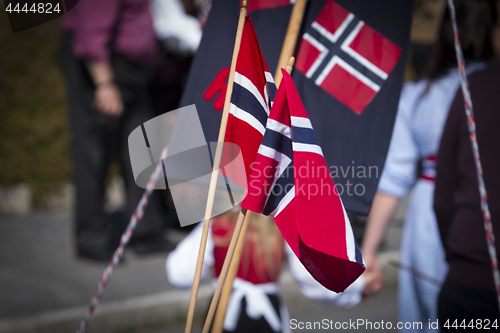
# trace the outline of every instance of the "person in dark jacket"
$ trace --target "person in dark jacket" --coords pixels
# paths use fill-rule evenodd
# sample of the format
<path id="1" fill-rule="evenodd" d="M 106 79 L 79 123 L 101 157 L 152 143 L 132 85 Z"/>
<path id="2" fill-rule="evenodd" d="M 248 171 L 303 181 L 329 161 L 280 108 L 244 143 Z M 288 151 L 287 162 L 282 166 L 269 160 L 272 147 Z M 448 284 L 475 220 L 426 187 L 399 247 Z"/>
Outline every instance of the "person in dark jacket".
<path id="1" fill-rule="evenodd" d="M 452 104 L 442 138 L 437 159 L 437 171 L 434 201 L 434 207 L 447 260 L 449 264 L 449 271 L 438 298 L 438 313 L 439 323 L 443 331 L 451 330 L 455 331 L 454 322 L 459 327 L 465 319 L 466 330 L 478 327 L 494 329 L 500 317 L 498 300 L 495 289 L 492 267 L 487 245 L 474 157 L 469 134 L 462 93 L 459 90 Z M 500 241 L 500 136 L 500 61 L 491 64 L 485 69 L 472 74 L 469 79 L 476 128 L 477 140 L 496 244 Z"/>
<path id="2" fill-rule="evenodd" d="M 109 260 L 114 250 L 109 231 L 109 219 L 104 210 L 104 181 L 113 157 L 119 158 L 127 194 L 125 214 L 131 216 L 144 191 L 135 184 L 128 152 L 127 139 L 130 132 L 154 116 L 149 95 L 148 86 L 152 77 L 153 60 L 157 52 L 157 44 L 148 0 L 84 0 L 63 17 L 63 33 L 60 50 L 60 60 L 67 79 L 75 179 L 76 193 L 76 247 L 78 256 L 96 260 Z M 132 239 L 136 250 L 143 253 L 159 250 L 167 250 L 174 246 L 161 236 L 164 224 L 161 203 L 161 198 L 158 193 L 153 193 L 142 222 L 138 224 Z"/>

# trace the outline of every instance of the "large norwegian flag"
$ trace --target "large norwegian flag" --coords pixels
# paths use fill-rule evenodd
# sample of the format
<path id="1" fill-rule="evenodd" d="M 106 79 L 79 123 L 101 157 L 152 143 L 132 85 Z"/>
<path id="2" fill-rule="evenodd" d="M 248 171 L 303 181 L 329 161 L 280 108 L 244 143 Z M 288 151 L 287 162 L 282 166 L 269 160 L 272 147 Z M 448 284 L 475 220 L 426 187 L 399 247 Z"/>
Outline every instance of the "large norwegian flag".
<path id="1" fill-rule="evenodd" d="M 272 216 L 288 244 L 305 267 L 317 281 L 327 288 L 336 292 L 342 292 L 364 272 L 364 262 L 354 237 L 350 222 L 327 167 L 322 150 L 316 138 L 313 128 L 290 75 L 283 70 L 283 79 L 267 122 L 266 131 L 253 166 L 253 171 L 250 177 L 246 196 L 242 203 L 242 208 Z"/>
<path id="2" fill-rule="evenodd" d="M 408 53 L 413 1 L 391 0 L 310 0 L 307 4 L 295 51 L 296 63 L 292 76 L 315 129 L 316 136 L 323 150 L 325 159 L 341 195 L 347 211 L 364 214 L 368 214 L 384 164 L 392 133 Z M 240 0 L 213 0 L 201 43 L 192 65 L 181 106 L 196 104 L 207 142 L 216 142 L 218 132 L 237 25 Z M 248 9 L 262 51 L 270 70 L 274 75 L 295 0 L 250 0 Z"/>
<path id="3" fill-rule="evenodd" d="M 243 158 L 243 166 L 236 163 L 230 163 L 238 152 L 234 151 L 231 146 L 223 151 L 221 165 L 229 165 L 233 167 L 225 167 L 226 176 L 232 178 L 233 182 L 243 188 L 247 188 L 247 180 L 251 171 L 251 164 L 255 159 L 260 144 L 264 135 L 266 124 L 270 110 L 271 103 L 276 93 L 276 85 L 263 57 L 250 16 L 246 15 L 236 67 L 227 127 L 225 141 L 236 144 L 240 148 Z"/>

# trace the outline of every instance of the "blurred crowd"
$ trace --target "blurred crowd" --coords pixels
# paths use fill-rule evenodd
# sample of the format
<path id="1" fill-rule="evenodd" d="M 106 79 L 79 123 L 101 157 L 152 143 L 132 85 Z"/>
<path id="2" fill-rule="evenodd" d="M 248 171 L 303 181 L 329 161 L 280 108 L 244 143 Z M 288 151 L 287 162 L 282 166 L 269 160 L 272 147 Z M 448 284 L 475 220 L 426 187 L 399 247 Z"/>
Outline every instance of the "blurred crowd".
<path id="1" fill-rule="evenodd" d="M 286 308 L 279 299 L 276 283 L 285 259 L 301 290 L 307 297 L 345 307 L 353 306 L 381 288 L 384 276 L 376 256 L 389 224 L 402 199 L 411 191 L 402 240 L 398 286 L 400 322 L 424 322 L 439 320 L 440 325 L 452 321 L 497 320 L 500 313 L 483 223 L 483 217 L 474 157 L 464 110 L 450 13 L 442 0 L 416 0 L 416 10 L 428 3 L 437 19 L 429 42 L 413 44 L 410 61 L 414 77 L 403 86 L 389 151 L 361 244 L 361 249 L 366 265 L 366 273 L 342 294 L 331 293 L 313 280 L 293 255 L 274 225 L 265 219 L 252 221 L 242 261 L 234 287 L 239 296 L 235 296 L 224 326 L 225 331 L 286 332 L 288 327 Z M 129 133 L 149 119 L 178 107 L 190 63 L 201 39 L 203 25 L 210 9 L 210 1 L 152 0 L 82 0 L 75 8 L 64 16 L 59 58 L 66 77 L 72 136 L 71 143 L 76 191 L 75 246 L 77 255 L 83 258 L 106 261 L 111 258 L 120 234 L 143 194 L 143 189 L 136 186 L 130 164 L 127 141 Z M 498 18 L 500 2 L 492 0 L 456 0 L 457 24 L 471 90 L 478 142 L 493 229 L 499 238 L 500 162 L 500 114 L 496 111 L 500 105 L 500 22 Z M 130 247 L 140 254 L 173 251 L 167 260 L 167 275 L 171 283 L 179 287 L 189 287 L 193 276 L 201 227 L 196 228 L 176 247 L 162 234 L 165 229 L 179 226 L 168 192 L 154 191 L 145 215 L 132 237 Z M 204 272 L 212 265 L 217 276 L 220 271 L 234 226 L 234 213 L 230 212 L 213 220 Z M 119 160 L 126 189 L 126 208 L 121 216 L 109 216 L 103 207 L 106 175 L 113 160 Z M 432 331 L 425 323 L 424 330 Z"/>
<path id="2" fill-rule="evenodd" d="M 177 0 L 172 1 L 122 0 L 100 1 L 88 0 L 82 2 L 63 17 L 63 31 L 59 54 L 60 62 L 66 77 L 70 115 L 72 157 L 74 162 L 74 182 L 76 189 L 76 217 L 75 226 L 76 250 L 79 257 L 105 261 L 110 259 L 118 243 L 120 235 L 142 196 L 144 191 L 135 184 L 127 144 L 127 138 L 131 131 L 157 115 L 177 108 L 190 61 L 201 39 L 201 26 L 198 19 L 186 13 L 195 9 Z M 152 195 L 142 223 L 138 224 L 129 245 L 139 254 L 173 250 L 173 245 L 161 232 L 167 227 L 176 227 L 178 223 L 165 191 L 155 191 Z M 123 213 L 110 216 L 104 211 L 105 180 L 112 162 L 118 160 L 126 191 L 126 204 Z"/>

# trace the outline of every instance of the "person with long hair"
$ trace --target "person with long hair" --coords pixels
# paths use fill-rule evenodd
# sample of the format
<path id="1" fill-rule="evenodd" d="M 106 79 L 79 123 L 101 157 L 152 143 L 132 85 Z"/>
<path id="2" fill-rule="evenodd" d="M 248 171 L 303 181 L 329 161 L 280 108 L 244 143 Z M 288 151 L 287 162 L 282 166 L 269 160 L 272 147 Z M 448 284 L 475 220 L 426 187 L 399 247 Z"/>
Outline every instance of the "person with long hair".
<path id="1" fill-rule="evenodd" d="M 286 258 L 290 272 L 303 295 L 316 301 L 341 307 L 352 307 L 361 301 L 365 287 L 377 279 L 377 272 L 360 277 L 343 292 L 338 294 L 327 289 L 317 282 L 304 267 L 284 240 L 279 230 L 271 218 L 256 213 L 251 219 L 237 275 L 234 281 L 223 327 L 224 332 L 254 333 L 290 332 L 290 322 L 286 305 L 281 300 L 278 294 L 279 290 L 277 282 L 281 272 L 283 263 Z M 166 263 L 167 276 L 170 283 L 179 288 L 192 288 L 201 238 L 203 223 L 199 223 L 168 257 Z M 202 272 L 202 278 L 208 274 L 209 269 L 213 268 L 215 277 L 219 277 L 234 229 L 237 213 L 228 212 L 212 219 L 209 236 L 206 248 Z"/>
<path id="2" fill-rule="evenodd" d="M 437 298 L 440 288 L 438 281 L 443 281 L 447 271 L 444 253 L 433 208 L 433 200 L 436 157 L 448 111 L 460 84 L 455 52 L 453 31 L 450 14 L 446 11 L 440 28 L 438 41 L 434 48 L 432 57 L 426 72 L 419 80 L 406 83 L 402 92 L 390 146 L 386 161 L 368 219 L 362 249 L 368 272 L 381 270 L 375 257 L 389 223 L 401 200 L 413 185 L 411 197 L 406 216 L 401 244 L 400 260 L 402 265 L 411 269 L 399 271 L 398 286 L 399 318 L 401 322 L 421 322 L 425 331 L 430 331 L 428 323 L 437 319 Z M 491 38 L 492 24 L 495 13 L 489 1 L 455 0 L 460 41 L 467 64 L 466 71 L 470 73 L 484 67 L 484 61 L 492 56 Z"/>

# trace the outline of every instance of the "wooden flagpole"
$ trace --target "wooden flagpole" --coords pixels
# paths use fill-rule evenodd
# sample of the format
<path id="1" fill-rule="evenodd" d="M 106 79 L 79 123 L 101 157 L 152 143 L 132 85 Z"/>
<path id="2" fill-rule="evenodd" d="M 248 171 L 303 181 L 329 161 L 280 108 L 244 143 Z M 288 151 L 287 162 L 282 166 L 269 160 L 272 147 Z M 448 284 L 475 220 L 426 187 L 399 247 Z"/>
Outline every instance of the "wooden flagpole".
<path id="1" fill-rule="evenodd" d="M 286 35 L 283 44 L 274 79 L 277 87 L 279 87 L 282 77 L 281 69 L 286 67 L 295 50 L 296 43 L 301 26 L 307 2 L 307 0 L 296 0 L 291 15 Z"/>
<path id="2" fill-rule="evenodd" d="M 293 67 L 295 59 L 292 57 L 294 52 L 297 40 L 304 14 L 307 0 L 297 0 L 292 11 L 286 35 L 283 44 L 275 75 L 275 83 L 278 88 L 282 78 L 281 68 L 287 65 L 286 69 L 290 74 Z M 238 236 L 235 229 L 238 227 L 238 221 L 233 234 L 233 239 L 236 235 L 238 238 L 237 247 L 235 256 L 231 256 L 235 259 L 231 264 L 229 275 L 224 287 L 221 301 L 218 308 L 212 331 L 212 333 L 222 333 L 224 320 L 229 300 L 230 295 L 232 291 L 232 285 L 237 273 L 246 236 L 250 219 L 254 212 L 248 211 L 244 219 L 242 229 Z M 211 323 L 213 314 L 209 309 L 203 333 L 208 333 L 209 326 L 207 322 Z M 215 310 L 216 301 L 215 296 L 212 300 L 211 309 Z M 219 284 L 222 277 L 222 273 L 219 277 Z"/>
<path id="3" fill-rule="evenodd" d="M 198 256 L 196 269 L 192 289 L 185 330 L 185 333 L 191 333 L 195 308 L 201 276 L 202 268 L 208 235 L 215 195 L 219 167 L 221 159 L 223 145 L 221 144 L 225 138 L 229 110 L 233 87 L 236 64 L 239 52 L 244 24 L 247 11 L 248 0 L 243 0 L 239 18 L 234 48 L 224 106 L 220 127 L 217 146 L 214 158 L 214 162 L 209 189 L 205 214 L 201 241 Z M 240 212 L 240 216 L 245 214 Z"/>
<path id="4" fill-rule="evenodd" d="M 249 221 L 256 213 L 251 211 L 247 211 L 238 239 L 235 251 L 232 257 L 228 274 L 225 281 L 224 286 L 217 309 L 212 330 L 212 333 L 222 333 L 223 329 L 223 324 L 225 317 L 231 292 L 232 292 L 232 286 L 237 274 L 239 267 L 244 246 L 249 225 Z M 290 75 L 293 68 L 295 58 L 291 57 L 286 68 L 287 71 Z"/>
<path id="5" fill-rule="evenodd" d="M 220 296 L 231 262 L 236 245 L 241 241 L 241 248 L 246 238 L 246 232 L 248 229 L 248 222 L 253 212 L 241 210 L 240 214 L 236 223 L 235 227 L 228 250 L 218 281 L 217 286 L 212 299 L 202 333 L 209 333 L 210 328 Z M 280 69 L 285 67 L 289 59 L 293 62 L 290 67 L 290 72 L 293 65 L 294 60 L 290 59 L 293 54 L 305 9 L 307 0 L 297 0 L 293 8 L 278 64 L 275 79 L 277 87 L 281 81 L 282 77 Z M 227 294 L 227 302 L 228 302 L 232 287 L 233 279 L 230 284 Z M 241 250 L 237 259 L 238 265 L 241 257 Z M 243 227 L 245 232 L 241 233 Z M 219 331 L 222 332 L 222 325 Z M 236 271 L 238 266 L 234 266 Z M 225 316 L 225 312 L 220 316 Z M 227 309 L 227 303 L 224 308 Z M 201 266 L 200 273 L 201 275 Z M 226 99 L 227 102 L 227 94 Z"/>

